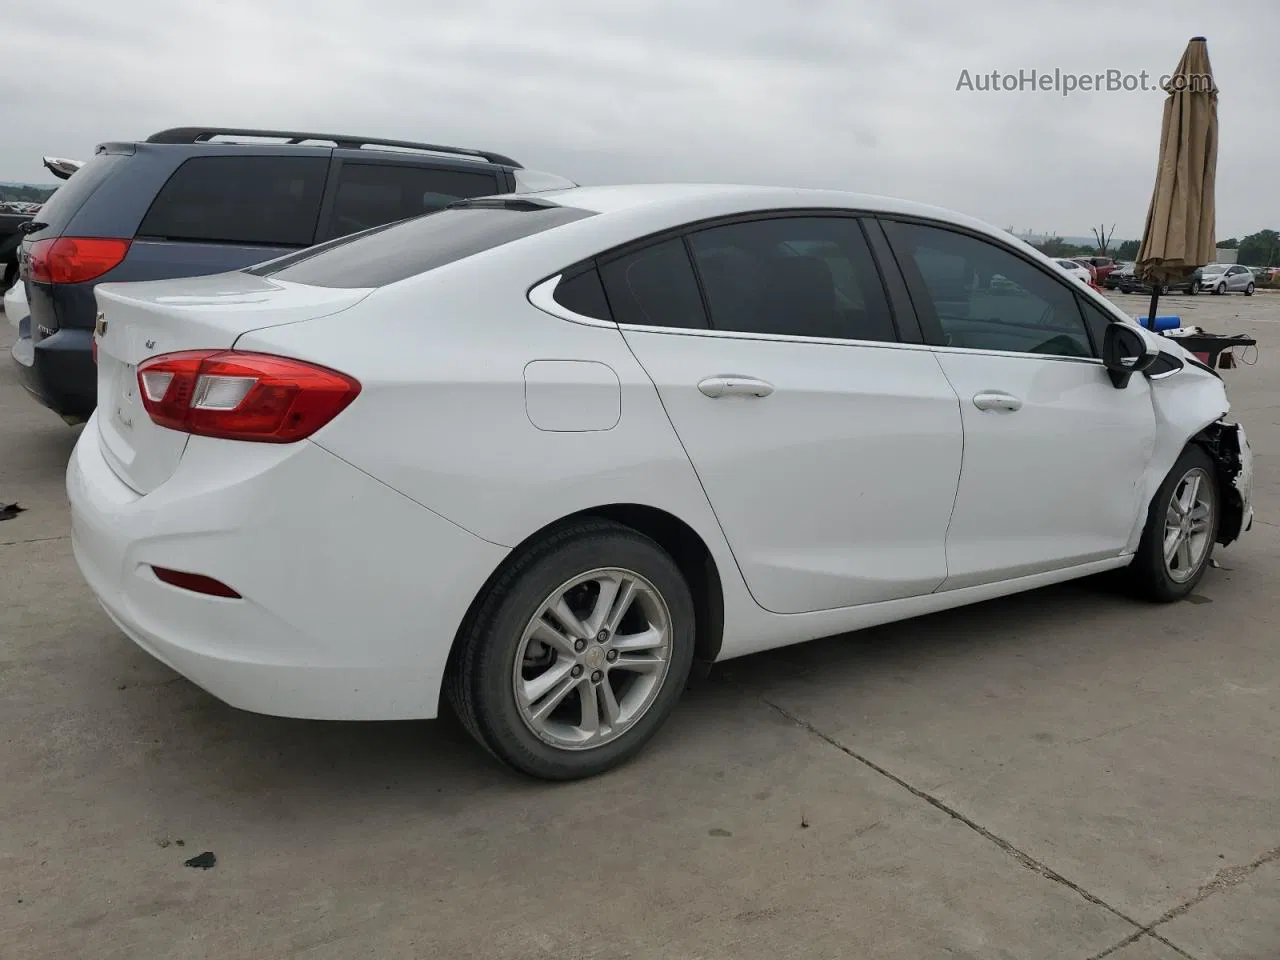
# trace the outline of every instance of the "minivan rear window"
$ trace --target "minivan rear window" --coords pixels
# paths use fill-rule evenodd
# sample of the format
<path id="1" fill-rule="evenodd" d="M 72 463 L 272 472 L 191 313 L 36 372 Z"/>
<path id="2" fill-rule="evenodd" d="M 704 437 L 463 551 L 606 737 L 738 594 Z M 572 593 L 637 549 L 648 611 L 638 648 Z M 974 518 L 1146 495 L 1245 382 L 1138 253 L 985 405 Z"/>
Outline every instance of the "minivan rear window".
<path id="1" fill-rule="evenodd" d="M 477 203 L 452 207 L 389 226 L 381 227 L 250 268 L 247 272 L 289 282 L 333 288 L 372 288 L 385 286 L 526 237 L 594 215 L 592 211 L 551 204 L 525 206 Z"/>
<path id="2" fill-rule="evenodd" d="M 51 237 L 61 235 L 88 198 L 94 193 L 119 166 L 130 159 L 126 154 L 97 154 L 57 188 L 49 200 L 43 204 L 33 221 L 47 225 L 39 231 L 33 231 L 30 238 L 37 239 L 43 234 Z"/>

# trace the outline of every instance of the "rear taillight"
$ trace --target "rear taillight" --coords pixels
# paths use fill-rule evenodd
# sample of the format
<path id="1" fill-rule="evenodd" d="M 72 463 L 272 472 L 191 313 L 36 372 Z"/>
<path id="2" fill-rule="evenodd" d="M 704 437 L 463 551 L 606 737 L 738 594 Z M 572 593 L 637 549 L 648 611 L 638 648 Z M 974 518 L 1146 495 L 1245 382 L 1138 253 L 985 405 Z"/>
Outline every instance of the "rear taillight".
<path id="1" fill-rule="evenodd" d="M 60 237 L 33 242 L 29 248 L 29 279 L 35 282 L 59 284 L 79 283 L 93 280 L 104 275 L 123 261 L 130 247 L 130 241 L 126 239 L 101 238 Z"/>
<path id="2" fill-rule="evenodd" d="M 289 443 L 306 438 L 331 421 L 356 398 L 361 388 L 357 381 L 336 371 L 291 359 L 258 353 L 202 350 L 159 355 L 140 364 L 137 373 L 141 399 L 152 421 L 161 426 L 201 436 L 260 442 Z"/>

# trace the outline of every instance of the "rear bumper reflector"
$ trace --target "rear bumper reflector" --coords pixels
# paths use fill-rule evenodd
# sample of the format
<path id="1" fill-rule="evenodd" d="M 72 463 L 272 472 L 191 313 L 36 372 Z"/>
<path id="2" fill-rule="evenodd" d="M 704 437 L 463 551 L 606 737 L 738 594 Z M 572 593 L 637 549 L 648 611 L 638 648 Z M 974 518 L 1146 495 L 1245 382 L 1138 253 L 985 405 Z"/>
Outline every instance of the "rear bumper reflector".
<path id="1" fill-rule="evenodd" d="M 231 587 L 211 577 L 154 566 L 150 567 L 158 579 L 167 584 L 193 592 L 218 597 L 232 599 L 242 599 L 241 595 Z"/>

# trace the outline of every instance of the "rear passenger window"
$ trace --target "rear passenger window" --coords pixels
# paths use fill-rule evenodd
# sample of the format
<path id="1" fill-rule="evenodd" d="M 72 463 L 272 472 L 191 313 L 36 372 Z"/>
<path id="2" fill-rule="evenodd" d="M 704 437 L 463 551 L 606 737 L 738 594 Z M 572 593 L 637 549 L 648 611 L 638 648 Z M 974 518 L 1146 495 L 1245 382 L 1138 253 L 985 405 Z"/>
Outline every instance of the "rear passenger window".
<path id="1" fill-rule="evenodd" d="M 554 289 L 553 299 L 562 306 L 582 316 L 603 320 L 611 320 L 612 316 L 599 273 L 593 266 L 558 283 Z"/>
<path id="2" fill-rule="evenodd" d="M 690 240 L 714 329 L 734 332 L 877 341 L 896 341 L 896 333 L 879 274 L 859 224 L 851 218 L 807 216 L 763 219 L 710 228 L 692 234 Z"/>
<path id="3" fill-rule="evenodd" d="M 705 328 L 707 324 L 696 278 L 682 240 L 677 238 L 649 246 L 606 263 L 599 269 L 614 320 L 621 324 L 681 328 Z"/>
<path id="4" fill-rule="evenodd" d="M 236 157 L 197 157 L 184 162 L 161 189 L 136 232 L 141 237 L 203 242 L 295 246 L 309 246 L 313 241 L 329 163 L 327 157 L 240 156 Z"/>
<path id="5" fill-rule="evenodd" d="M 456 200 L 498 193 L 498 184 L 494 174 L 385 163 L 356 163 L 344 161 L 340 166 L 332 211 L 323 234 L 326 238 L 339 237 L 383 224 L 415 217 L 440 210 Z"/>

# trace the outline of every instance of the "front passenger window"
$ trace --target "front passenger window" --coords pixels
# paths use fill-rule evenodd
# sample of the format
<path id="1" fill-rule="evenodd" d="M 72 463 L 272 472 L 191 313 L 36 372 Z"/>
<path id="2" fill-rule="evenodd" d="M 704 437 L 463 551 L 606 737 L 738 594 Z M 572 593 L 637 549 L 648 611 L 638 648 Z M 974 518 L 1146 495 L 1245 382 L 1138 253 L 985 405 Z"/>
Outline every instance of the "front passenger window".
<path id="1" fill-rule="evenodd" d="M 922 320 L 935 327 L 933 338 L 950 347 L 1085 358 L 1095 356 L 1072 289 L 1037 267 L 993 243 L 948 229 L 886 220 L 884 226 L 908 280 Z"/>

